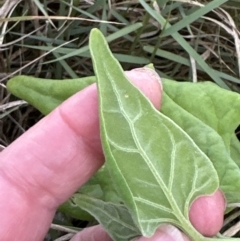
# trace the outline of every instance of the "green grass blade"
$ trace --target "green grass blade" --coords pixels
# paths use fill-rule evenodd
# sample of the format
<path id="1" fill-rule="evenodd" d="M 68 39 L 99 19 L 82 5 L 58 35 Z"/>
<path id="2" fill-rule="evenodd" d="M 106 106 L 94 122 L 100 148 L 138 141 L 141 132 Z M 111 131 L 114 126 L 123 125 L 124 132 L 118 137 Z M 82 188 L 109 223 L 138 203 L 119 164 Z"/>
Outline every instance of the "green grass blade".
<path id="1" fill-rule="evenodd" d="M 213 71 L 213 69 L 208 66 L 208 65 L 202 58 L 189 44 L 178 32 L 176 32 L 172 34 L 172 36 L 179 44 L 190 56 L 194 58 L 198 65 L 214 80 L 217 84 L 223 88 L 229 89 L 228 85 Z M 143 0 L 139 0 L 141 4 L 145 9 L 147 11 L 148 11 L 151 16 L 155 19 L 163 26 L 166 24 L 166 28 L 170 28 L 172 24 L 166 23 L 167 20 L 161 15 L 155 11 Z"/>
<path id="2" fill-rule="evenodd" d="M 213 0 L 215 1 L 211 1 L 203 7 L 201 7 L 196 11 L 179 21 L 175 24 L 170 27 L 166 28 L 162 34 L 161 35 L 162 37 L 166 37 L 173 34 L 178 31 L 186 27 L 193 22 L 200 18 L 207 13 L 218 7 L 228 1 L 229 0 Z"/>

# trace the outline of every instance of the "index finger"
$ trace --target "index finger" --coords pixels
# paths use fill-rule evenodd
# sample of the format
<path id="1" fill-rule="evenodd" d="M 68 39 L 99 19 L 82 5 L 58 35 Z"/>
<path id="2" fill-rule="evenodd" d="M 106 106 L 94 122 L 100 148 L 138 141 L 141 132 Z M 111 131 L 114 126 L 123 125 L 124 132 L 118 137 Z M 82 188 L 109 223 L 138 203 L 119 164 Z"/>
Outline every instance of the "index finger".
<path id="1" fill-rule="evenodd" d="M 55 210 L 60 204 L 66 200 L 99 169 L 104 162 L 100 139 L 98 111 L 98 101 L 96 85 L 91 85 L 66 101 L 59 107 L 24 134 L 0 154 L 1 161 L 0 168 L 0 208 L 1 216 L 0 221 L 1 229 L 0 234 L 1 240 L 18 240 L 41 240 L 43 237 L 51 221 Z M 149 69 L 141 69 L 125 73 L 134 82 L 155 105 L 159 109 L 161 97 L 161 86 L 157 74 L 153 71 Z M 36 228 L 36 219 L 39 224 Z M 18 224 L 21 219 L 21 225 Z M 11 231 L 14 226 L 14 232 Z"/>

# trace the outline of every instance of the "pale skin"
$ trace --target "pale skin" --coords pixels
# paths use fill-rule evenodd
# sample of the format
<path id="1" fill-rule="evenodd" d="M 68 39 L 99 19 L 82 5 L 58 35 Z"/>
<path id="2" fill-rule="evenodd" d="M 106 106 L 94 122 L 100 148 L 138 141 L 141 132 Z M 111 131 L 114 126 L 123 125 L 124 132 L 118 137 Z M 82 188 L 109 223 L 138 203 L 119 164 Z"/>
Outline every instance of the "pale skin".
<path id="1" fill-rule="evenodd" d="M 94 84 L 79 92 L 67 100 L 58 108 L 43 119 L 0 153 L 0 240 L 9 241 L 42 241 L 49 228 L 57 207 L 65 201 L 97 171 L 104 164 L 104 157 L 101 145 L 99 130 L 98 103 L 96 84 Z M 222 226 L 225 203 L 225 199 L 220 191 L 216 191 L 213 195 L 198 198 L 191 207 L 189 212 L 190 220 L 197 230 L 207 236 L 215 235 Z M 161 88 L 154 71 L 135 70 L 126 73 L 129 78 L 150 100 L 156 108 L 160 109 L 161 97 Z M 151 238 L 139 237 L 139 241 L 190 241 L 187 237 L 176 228 L 169 225 L 162 225 Z M 111 239 L 100 225 L 86 229 L 74 236 L 71 241 L 110 241 Z"/>

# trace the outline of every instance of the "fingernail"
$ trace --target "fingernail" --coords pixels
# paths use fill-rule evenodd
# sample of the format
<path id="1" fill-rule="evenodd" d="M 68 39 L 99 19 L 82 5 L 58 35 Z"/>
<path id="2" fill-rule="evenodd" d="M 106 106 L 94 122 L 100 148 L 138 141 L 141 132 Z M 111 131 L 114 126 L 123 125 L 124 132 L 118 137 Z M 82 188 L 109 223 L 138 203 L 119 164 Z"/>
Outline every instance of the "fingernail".
<path id="1" fill-rule="evenodd" d="M 141 73 L 145 73 L 152 77 L 152 79 L 154 79 L 158 81 L 160 83 L 162 83 L 161 80 L 160 76 L 158 75 L 156 71 L 148 67 L 144 67 L 140 68 L 136 68 L 129 71 L 126 72 L 128 72 L 139 73 L 137 74 Z"/>

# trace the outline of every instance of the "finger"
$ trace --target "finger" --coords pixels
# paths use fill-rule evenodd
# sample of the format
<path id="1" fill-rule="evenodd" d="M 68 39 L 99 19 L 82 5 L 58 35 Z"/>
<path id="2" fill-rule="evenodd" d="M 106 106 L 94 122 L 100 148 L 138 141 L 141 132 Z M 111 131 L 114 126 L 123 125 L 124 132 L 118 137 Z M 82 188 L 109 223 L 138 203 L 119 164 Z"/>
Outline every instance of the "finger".
<path id="1" fill-rule="evenodd" d="M 149 238 L 143 237 L 132 240 L 134 241 L 190 241 L 189 238 L 178 229 L 175 227 L 171 225 L 169 225 L 165 224 L 167 225 L 161 225 L 157 230 L 153 236 Z"/>
<path id="2" fill-rule="evenodd" d="M 190 241 L 183 233 L 173 226 L 171 225 L 161 225 L 152 237 L 148 238 L 144 237 L 137 238 L 132 241 Z M 74 236 L 70 241 L 112 241 L 112 240 L 105 230 L 104 230 L 102 226 L 99 225 L 88 228 L 85 228 L 85 229 Z"/>
<path id="3" fill-rule="evenodd" d="M 29 241 L 42 240 L 46 232 L 54 214 L 56 207 L 67 199 L 100 168 L 104 161 L 100 140 L 99 130 L 98 107 L 98 102 L 96 85 L 92 85 L 78 93 L 62 104 L 62 105 L 24 134 L 11 145 L 0 153 L 1 162 L 0 169 L 0 210 L 1 214 L 0 219 L 0 240 L 10 241 L 19 240 Z M 158 78 L 155 72 L 149 69 L 137 70 L 126 73 L 131 79 L 159 109 L 161 97 L 161 86 Z"/>
<path id="4" fill-rule="evenodd" d="M 110 237 L 101 225 L 97 225 L 95 226 L 91 226 L 93 227 L 86 228 L 82 231 L 76 234 L 70 241 L 112 241 L 112 239 Z"/>
<path id="5" fill-rule="evenodd" d="M 101 146 L 100 137 L 98 113 L 98 99 L 95 83 L 68 100 L 62 105 L 32 128 L 5 150 L 1 154 L 1 163 L 0 172 L 4 178 L 25 191 L 27 195 L 31 194 L 38 199 L 41 197 L 41 201 L 46 203 L 46 206 L 54 207 L 60 204 L 76 190 L 80 186 L 89 179 L 92 175 L 103 163 L 104 159 Z M 126 72 L 131 79 L 158 108 L 161 97 L 160 86 L 157 75 L 151 69 Z"/>
<path id="6" fill-rule="evenodd" d="M 219 190 L 218 190 L 213 194 L 208 196 L 204 196 L 200 197 L 195 201 L 192 204 L 190 208 L 189 216 L 190 220 L 193 225 L 199 232 L 205 236 L 210 237 L 215 236 L 219 231 L 223 225 L 224 217 L 224 213 L 226 205 L 225 199 L 223 193 Z"/>

